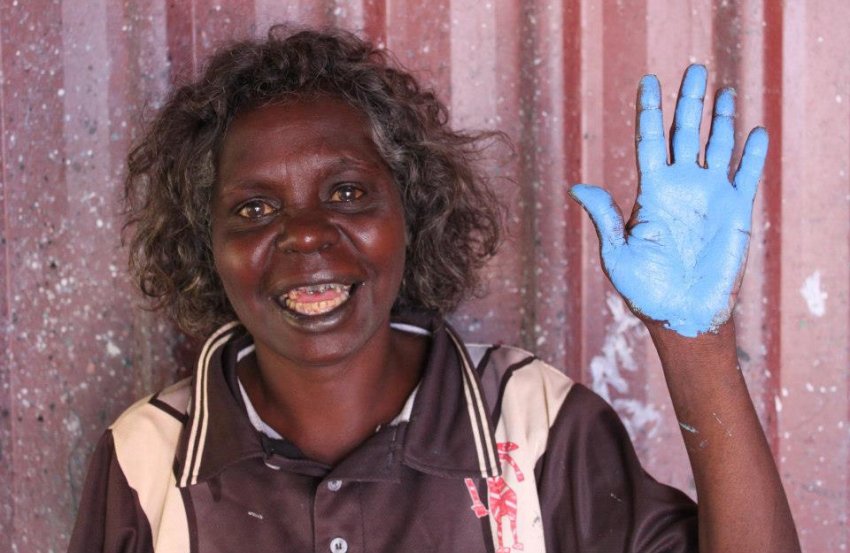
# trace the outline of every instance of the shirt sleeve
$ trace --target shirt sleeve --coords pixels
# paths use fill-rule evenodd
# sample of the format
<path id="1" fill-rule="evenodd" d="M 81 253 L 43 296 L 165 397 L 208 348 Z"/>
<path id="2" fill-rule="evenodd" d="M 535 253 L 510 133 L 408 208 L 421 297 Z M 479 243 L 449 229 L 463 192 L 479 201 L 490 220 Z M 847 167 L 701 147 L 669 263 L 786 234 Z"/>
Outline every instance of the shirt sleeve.
<path id="1" fill-rule="evenodd" d="M 151 528 L 139 502 L 137 494 L 130 486 L 117 460 L 111 431 L 107 431 L 100 439 L 90 462 L 68 551 L 70 553 L 153 553 Z"/>
<path id="2" fill-rule="evenodd" d="M 655 480 L 643 470 L 626 431 L 617 415 L 605 401 L 583 386 L 575 384 L 567 397 L 551 429 L 546 452 L 535 467 L 548 552 L 608 553 L 613 552 L 668 553 L 697 551 L 697 505 L 682 492 Z"/>

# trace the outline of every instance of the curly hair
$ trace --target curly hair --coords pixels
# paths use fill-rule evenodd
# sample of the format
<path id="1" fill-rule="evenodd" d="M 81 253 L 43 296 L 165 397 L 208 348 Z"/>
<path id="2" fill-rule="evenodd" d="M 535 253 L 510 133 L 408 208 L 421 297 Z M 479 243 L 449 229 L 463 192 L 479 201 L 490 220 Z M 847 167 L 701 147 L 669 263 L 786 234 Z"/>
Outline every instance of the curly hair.
<path id="1" fill-rule="evenodd" d="M 478 269 L 495 253 L 500 241 L 504 213 L 483 172 L 478 168 L 484 144 L 503 135 L 493 132 L 454 132 L 449 126 L 447 108 L 381 49 L 341 29 L 294 30 L 286 26 L 274 26 L 265 40 L 244 40 L 219 50 L 210 60 L 202 77 L 174 91 L 129 156 L 124 198 L 130 273 L 144 294 L 152 300 L 152 309 L 162 309 L 187 334 L 203 335 L 235 316 L 214 267 L 211 244 L 210 211 L 218 151 L 231 121 L 237 114 L 277 101 L 320 94 L 333 95 L 365 113 L 371 125 L 372 136 L 401 193 L 408 238 L 404 276 L 396 306 L 432 309 L 447 314 L 464 298 L 479 291 Z"/>

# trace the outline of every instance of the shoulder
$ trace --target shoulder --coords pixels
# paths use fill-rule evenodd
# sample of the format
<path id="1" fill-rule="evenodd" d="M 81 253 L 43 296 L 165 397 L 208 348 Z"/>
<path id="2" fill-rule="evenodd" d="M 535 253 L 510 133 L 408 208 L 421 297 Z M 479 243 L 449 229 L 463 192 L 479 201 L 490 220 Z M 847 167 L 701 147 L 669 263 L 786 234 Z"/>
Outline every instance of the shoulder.
<path id="1" fill-rule="evenodd" d="M 526 401 L 537 398 L 544 401 L 553 424 L 556 416 L 570 420 L 577 414 L 586 421 L 597 419 L 619 421 L 619 417 L 610 405 L 596 393 L 580 383 L 574 381 L 562 371 L 540 359 L 527 350 L 513 346 L 471 343 L 465 345 L 469 354 L 471 363 L 475 367 L 489 403 L 494 406 L 507 400 L 521 400 Z"/>
<path id="2" fill-rule="evenodd" d="M 547 425 L 550 426 L 565 400 L 573 388 L 575 383 L 561 371 L 539 359 L 532 353 L 517 347 L 497 345 L 466 344 L 472 362 L 476 369 L 488 402 L 496 414 L 500 414 L 506 404 L 522 403 L 527 411 L 536 411 L 535 406 L 543 409 Z"/>
<path id="3" fill-rule="evenodd" d="M 478 375 L 482 391 L 491 412 L 491 421 L 499 431 L 505 430 L 514 438 L 521 433 L 522 439 L 537 443 L 539 453 L 552 445 L 551 441 L 582 441 L 600 439 L 602 434 L 614 443 L 629 442 L 628 437 L 616 412 L 598 395 L 583 385 L 574 381 L 561 371 L 525 350 L 513 346 L 468 344 L 467 350 Z"/>
<path id="4" fill-rule="evenodd" d="M 478 375 L 481 389 L 490 410 L 490 419 L 494 429 L 497 442 L 512 449 L 514 458 L 523 457 L 529 468 L 543 455 L 550 440 L 550 435 L 568 398 L 576 386 L 574 382 L 562 372 L 541 360 L 528 351 L 515 347 L 497 345 L 493 346 L 471 344 L 466 347 Z"/>
<path id="5" fill-rule="evenodd" d="M 143 429 L 151 424 L 170 426 L 176 424 L 181 426 L 186 422 L 191 390 L 191 378 L 186 378 L 156 393 L 139 400 L 124 411 L 109 428 L 115 434 L 124 434 L 133 433 Z"/>
<path id="6" fill-rule="evenodd" d="M 166 474 L 170 471 L 181 432 L 186 423 L 191 391 L 191 379 L 187 378 L 157 393 L 140 400 L 123 412 L 110 427 L 117 459 L 132 485 L 135 476 L 149 475 L 152 465 L 167 467 Z"/>
<path id="7" fill-rule="evenodd" d="M 135 536 L 136 550 L 152 551 L 161 538 L 178 540 L 181 546 L 178 550 L 188 550 L 188 541 L 183 533 L 172 531 L 185 519 L 174 473 L 175 455 L 186 423 L 191 393 L 191 379 L 185 379 L 156 394 L 141 399 L 124 411 L 103 435 L 91 462 L 82 495 L 81 505 L 69 551 L 112 550 L 110 544 L 124 543 L 128 535 Z"/>

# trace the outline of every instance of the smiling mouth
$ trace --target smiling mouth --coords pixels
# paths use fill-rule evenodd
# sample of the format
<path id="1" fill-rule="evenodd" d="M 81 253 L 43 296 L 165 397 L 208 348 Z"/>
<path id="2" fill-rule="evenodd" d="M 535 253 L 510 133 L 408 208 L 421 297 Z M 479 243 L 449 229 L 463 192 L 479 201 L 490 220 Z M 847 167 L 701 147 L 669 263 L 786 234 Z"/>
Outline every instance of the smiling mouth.
<path id="1" fill-rule="evenodd" d="M 347 285 L 339 283 L 328 283 L 317 285 L 302 286 L 290 290 L 281 297 L 280 301 L 289 311 L 301 316 L 317 316 L 326 314 L 336 309 L 349 300 L 355 285 Z"/>

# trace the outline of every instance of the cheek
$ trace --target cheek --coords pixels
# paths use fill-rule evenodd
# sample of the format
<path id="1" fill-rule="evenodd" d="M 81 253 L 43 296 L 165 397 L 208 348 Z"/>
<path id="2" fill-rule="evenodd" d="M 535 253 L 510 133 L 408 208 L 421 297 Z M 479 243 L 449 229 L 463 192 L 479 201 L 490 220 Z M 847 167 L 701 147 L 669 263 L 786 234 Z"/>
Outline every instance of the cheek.
<path id="1" fill-rule="evenodd" d="M 405 233 L 403 225 L 389 217 L 383 219 L 379 222 L 374 221 L 368 226 L 361 226 L 356 235 L 356 242 L 355 246 L 373 279 L 381 284 L 379 288 L 382 297 L 391 296 L 394 302 L 403 277 L 405 261 Z"/>
<path id="2" fill-rule="evenodd" d="M 213 252 L 215 268 L 232 303 L 235 295 L 243 294 L 251 287 L 256 286 L 262 276 L 262 269 L 264 262 L 264 240 L 244 237 L 242 238 L 222 237 L 213 235 Z"/>
<path id="3" fill-rule="evenodd" d="M 374 251 L 383 259 L 384 265 L 394 273 L 401 275 L 404 269 L 406 249 L 407 249 L 407 233 L 403 219 L 393 219 L 391 224 L 385 226 L 377 231 L 375 237 L 373 237 Z"/>

